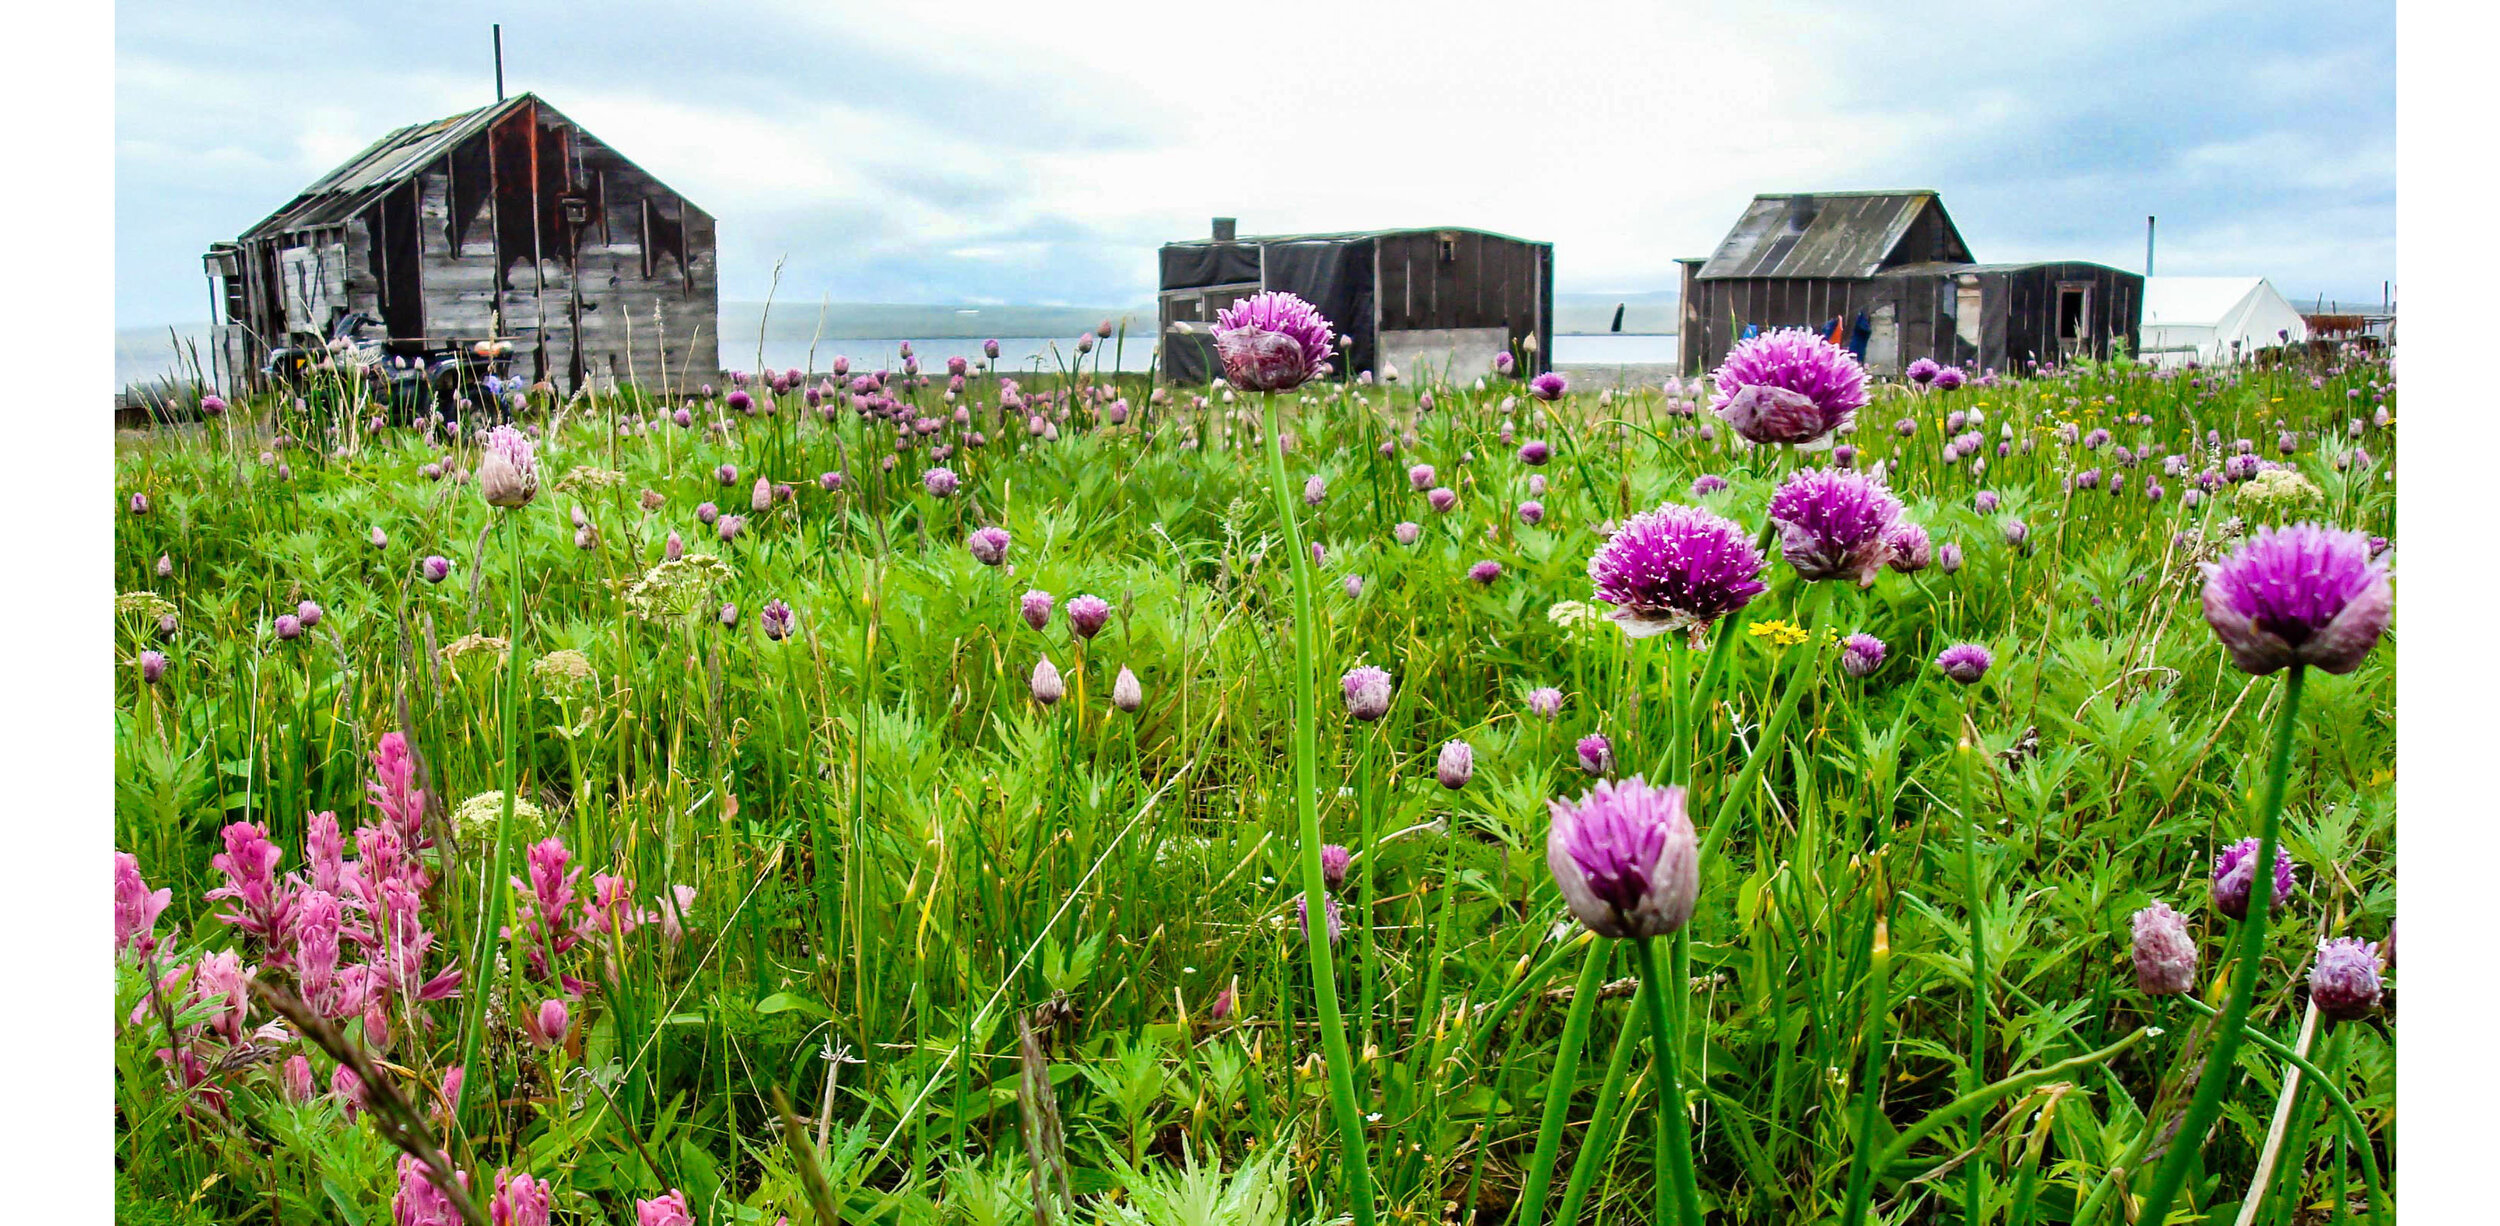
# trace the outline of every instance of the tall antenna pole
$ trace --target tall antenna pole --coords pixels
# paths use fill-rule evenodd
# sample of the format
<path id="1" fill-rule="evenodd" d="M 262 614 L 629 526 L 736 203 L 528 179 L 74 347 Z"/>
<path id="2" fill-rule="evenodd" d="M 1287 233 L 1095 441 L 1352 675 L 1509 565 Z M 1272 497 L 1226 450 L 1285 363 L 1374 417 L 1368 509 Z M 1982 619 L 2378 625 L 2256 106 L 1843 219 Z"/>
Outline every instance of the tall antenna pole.
<path id="1" fill-rule="evenodd" d="M 502 46 L 499 22 L 492 25 L 496 99 L 499 104 L 505 100 L 505 91 Z"/>
<path id="2" fill-rule="evenodd" d="M 2154 275 L 2154 261 L 2155 217 L 2148 214 L 2147 221 L 2145 274 L 2148 278 Z"/>

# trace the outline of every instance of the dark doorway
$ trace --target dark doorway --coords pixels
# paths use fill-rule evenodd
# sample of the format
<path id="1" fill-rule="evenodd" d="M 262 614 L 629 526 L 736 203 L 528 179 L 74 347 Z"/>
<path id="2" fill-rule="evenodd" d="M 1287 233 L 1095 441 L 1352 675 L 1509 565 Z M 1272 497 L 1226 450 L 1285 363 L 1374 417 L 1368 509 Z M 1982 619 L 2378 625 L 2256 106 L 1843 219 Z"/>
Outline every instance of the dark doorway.
<path id="1" fill-rule="evenodd" d="M 374 260 L 380 288 L 379 306 L 390 336 L 395 339 L 415 339 L 424 336 L 417 184 L 413 181 L 387 194 L 380 205 L 380 231 L 374 238 Z"/>

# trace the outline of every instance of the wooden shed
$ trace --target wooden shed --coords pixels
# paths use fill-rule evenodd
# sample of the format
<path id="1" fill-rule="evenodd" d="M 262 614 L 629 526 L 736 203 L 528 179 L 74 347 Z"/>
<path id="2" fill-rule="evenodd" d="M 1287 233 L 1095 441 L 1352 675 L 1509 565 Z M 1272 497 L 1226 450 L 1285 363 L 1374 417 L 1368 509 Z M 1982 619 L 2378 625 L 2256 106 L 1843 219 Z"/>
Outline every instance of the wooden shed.
<path id="1" fill-rule="evenodd" d="M 512 373 L 551 380 L 568 391 L 596 379 L 659 386 L 714 379 L 719 368 L 716 228 L 712 217 L 534 95 L 523 94 L 474 111 L 393 131 L 315 183 L 232 243 L 216 243 L 204 258 L 219 312 L 214 335 L 221 382 L 248 383 L 274 347 L 326 340 L 334 322 L 353 312 L 381 321 L 392 355 L 411 357 L 495 338 L 513 343 Z"/>
<path id="2" fill-rule="evenodd" d="M 1489 371 L 1494 355 L 1509 350 L 1528 374 L 1548 368 L 1552 344 L 1553 290 L 1552 245 L 1480 230 L 1448 228 L 1236 237 L 1233 218 L 1217 218 L 1209 238 L 1169 243 L 1160 250 L 1159 337 L 1162 370 L 1175 383 L 1206 383 L 1220 374 L 1210 332 L 1218 310 L 1268 289 L 1291 292 L 1314 304 L 1353 344 L 1340 361 L 1340 374 L 1391 367 L 1420 380 L 1428 372 L 1471 377 Z"/>
<path id="3" fill-rule="evenodd" d="M 1971 369 L 2020 370 L 2030 363 L 2103 358 L 2137 348 L 2144 279 L 2138 274 L 2084 261 L 1978 264 L 1934 191 L 1913 191 L 1758 195 L 1711 258 L 1683 260 L 1679 353 L 1684 374 L 1712 371 L 1748 329 L 1801 327 L 1834 333 L 1877 375 L 1895 376 L 1921 356 Z"/>

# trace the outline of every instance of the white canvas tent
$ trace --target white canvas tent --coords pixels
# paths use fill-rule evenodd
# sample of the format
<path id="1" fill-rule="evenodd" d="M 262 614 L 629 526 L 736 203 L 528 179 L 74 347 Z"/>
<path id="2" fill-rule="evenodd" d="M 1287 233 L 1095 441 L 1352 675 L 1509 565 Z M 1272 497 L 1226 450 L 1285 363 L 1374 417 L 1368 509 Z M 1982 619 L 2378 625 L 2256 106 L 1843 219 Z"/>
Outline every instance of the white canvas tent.
<path id="1" fill-rule="evenodd" d="M 2192 361 L 2211 366 L 2249 358 L 2260 348 L 2282 344 L 2285 332 L 2293 343 L 2307 341 L 2304 317 L 2263 277 L 2146 277 L 2141 322 L 2141 356 L 2164 368 Z"/>

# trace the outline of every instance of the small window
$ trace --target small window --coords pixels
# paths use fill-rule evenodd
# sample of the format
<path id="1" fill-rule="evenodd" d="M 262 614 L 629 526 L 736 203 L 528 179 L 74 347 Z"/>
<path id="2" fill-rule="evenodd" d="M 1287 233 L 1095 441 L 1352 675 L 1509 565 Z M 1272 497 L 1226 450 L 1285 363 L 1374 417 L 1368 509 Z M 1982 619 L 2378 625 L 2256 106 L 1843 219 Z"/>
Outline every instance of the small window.
<path id="1" fill-rule="evenodd" d="M 1444 237 L 1438 240 L 1438 258 L 1441 263 L 1454 263 L 1456 259 L 1456 239 L 1448 237 Z"/>
<path id="2" fill-rule="evenodd" d="M 2058 291 L 2057 308 L 2057 337 L 2063 341 L 2078 341 L 2090 339 L 2090 285 L 2061 284 Z"/>

